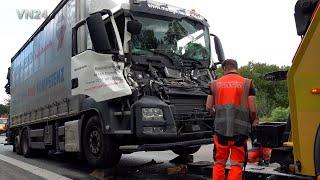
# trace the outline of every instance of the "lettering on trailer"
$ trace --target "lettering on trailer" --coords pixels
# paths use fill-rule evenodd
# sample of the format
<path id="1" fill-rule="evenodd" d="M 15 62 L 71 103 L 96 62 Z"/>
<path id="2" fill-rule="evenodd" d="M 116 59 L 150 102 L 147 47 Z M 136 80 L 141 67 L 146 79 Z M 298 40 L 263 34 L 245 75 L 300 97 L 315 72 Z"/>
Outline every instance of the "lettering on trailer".
<path id="1" fill-rule="evenodd" d="M 57 48 L 58 52 L 62 47 L 63 49 L 64 44 L 64 40 L 66 29 L 66 24 L 65 19 L 63 15 L 60 15 L 58 18 L 57 29 L 55 33 L 57 41 Z M 54 42 L 52 42 L 51 40 L 47 43 L 42 47 L 41 47 L 37 50 L 36 51 L 35 55 L 35 59 L 39 59 L 42 54 L 44 53 L 53 46 Z"/>
<path id="2" fill-rule="evenodd" d="M 48 89 L 53 87 L 63 82 L 64 82 L 64 67 L 63 67 L 56 71 L 50 75 L 39 81 L 36 85 L 37 93 L 39 93 L 47 90 Z"/>
<path id="3" fill-rule="evenodd" d="M 59 49 L 63 48 L 64 43 L 64 39 L 66 28 L 66 26 L 65 17 L 62 15 L 61 14 L 58 18 L 57 28 L 56 33 L 56 37 L 58 41 L 58 42 L 57 50 L 61 50 Z"/>
<path id="4" fill-rule="evenodd" d="M 37 59 L 45 52 L 50 48 L 54 45 L 53 44 L 52 41 L 49 41 L 44 47 L 40 47 L 38 51 L 37 51 L 35 55 L 35 59 Z"/>
<path id="5" fill-rule="evenodd" d="M 16 95 L 16 97 L 22 98 L 20 99 L 23 100 L 27 97 L 32 97 L 51 88 L 55 87 L 63 82 L 64 82 L 64 67 L 63 67 L 58 70 L 54 72 L 48 76 L 43 79 L 39 81 L 34 85 L 30 87 L 27 88 L 26 91 L 24 90 Z"/>
<path id="6" fill-rule="evenodd" d="M 42 10 L 38 9 L 17 9 L 16 12 L 19 19 L 22 20 L 23 18 L 27 20 L 38 20 L 43 18 L 44 19 L 48 17 L 48 14 L 46 9 Z"/>

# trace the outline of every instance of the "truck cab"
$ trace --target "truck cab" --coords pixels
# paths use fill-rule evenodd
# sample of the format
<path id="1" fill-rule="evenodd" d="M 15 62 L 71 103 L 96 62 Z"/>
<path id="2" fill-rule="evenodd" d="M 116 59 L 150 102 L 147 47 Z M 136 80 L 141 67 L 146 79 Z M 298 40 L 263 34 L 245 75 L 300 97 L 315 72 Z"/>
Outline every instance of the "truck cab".
<path id="1" fill-rule="evenodd" d="M 109 54 L 115 64 L 123 74 L 123 85 L 119 79 L 118 90 L 114 96 L 120 96 L 118 98 L 107 100 L 102 96 L 92 96 L 92 94 L 86 94 L 85 90 L 91 88 L 84 85 L 73 89 L 74 93 L 85 94 L 92 99 L 92 103 L 108 107 L 107 112 L 103 114 L 105 133 L 115 135 L 116 142 L 119 142 L 120 150 L 127 152 L 171 149 L 178 154 L 187 154 L 196 152 L 202 144 L 210 144 L 213 131 L 213 117 L 205 109 L 206 100 L 209 93 L 208 83 L 215 77 L 209 70 L 211 63 L 211 53 L 209 26 L 206 20 L 195 12 L 151 1 L 130 1 L 129 5 L 124 3 L 119 10 L 113 13 L 107 10 L 93 14 L 86 19 L 87 23 L 81 22 L 77 24 L 88 24 L 89 44 L 95 52 L 88 50 L 81 53 L 76 50 L 72 59 L 75 65 L 72 69 L 78 69 L 85 64 L 92 67 L 91 61 L 87 61 L 87 53 L 90 52 L 93 59 L 98 53 Z M 78 73 L 73 77 L 78 82 L 88 80 L 88 73 L 81 80 L 82 74 Z M 95 32 L 107 32 L 103 37 Z M 117 93 L 127 88 L 123 93 Z M 96 92 L 89 92 L 95 94 L 100 94 Z M 105 24 L 100 26 L 99 22 Z M 101 30 L 96 29 L 101 26 Z"/>

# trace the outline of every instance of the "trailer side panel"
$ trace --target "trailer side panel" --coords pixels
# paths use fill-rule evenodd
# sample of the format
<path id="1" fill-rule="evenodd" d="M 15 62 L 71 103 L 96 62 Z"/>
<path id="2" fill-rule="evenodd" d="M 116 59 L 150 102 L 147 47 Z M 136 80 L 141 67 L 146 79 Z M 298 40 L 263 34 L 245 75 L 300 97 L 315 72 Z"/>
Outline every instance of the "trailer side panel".
<path id="1" fill-rule="evenodd" d="M 12 60 L 11 69 L 11 104 L 10 113 L 12 122 L 11 126 L 15 126 L 27 123 L 32 123 L 33 121 L 40 120 L 47 116 L 68 113 L 62 111 L 70 111 L 71 106 L 63 108 L 63 106 L 67 106 L 70 101 L 71 92 L 70 65 L 72 42 L 72 27 L 76 21 L 76 0 L 70 0 L 64 5 L 51 21 L 46 24 L 43 28 Z M 55 110 L 60 106 L 60 110 Z"/>

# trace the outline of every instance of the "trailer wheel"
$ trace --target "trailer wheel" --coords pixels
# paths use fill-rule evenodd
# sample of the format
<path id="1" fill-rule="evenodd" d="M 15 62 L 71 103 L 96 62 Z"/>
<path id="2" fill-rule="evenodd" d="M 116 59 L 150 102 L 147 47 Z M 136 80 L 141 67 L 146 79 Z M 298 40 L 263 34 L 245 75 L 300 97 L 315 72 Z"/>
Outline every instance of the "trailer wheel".
<path id="1" fill-rule="evenodd" d="M 22 153 L 21 152 L 21 148 L 19 142 L 19 136 L 15 136 L 13 150 L 13 152 L 17 152 L 15 153 L 21 155 Z"/>
<path id="2" fill-rule="evenodd" d="M 32 152 L 30 151 L 32 151 L 29 145 L 29 140 L 28 131 L 26 128 L 24 131 L 23 129 L 21 140 L 21 149 L 22 153 L 26 158 L 30 157 Z"/>
<path id="3" fill-rule="evenodd" d="M 84 132 L 83 141 L 83 148 L 86 159 L 91 167 L 98 168 L 110 168 L 116 165 L 119 161 L 121 157 L 121 153 L 118 146 L 114 143 L 113 139 L 108 135 L 104 135 L 102 132 L 102 128 L 98 116 L 92 116 L 88 121 L 85 128 Z"/>
<path id="4" fill-rule="evenodd" d="M 188 147 L 178 148 L 171 150 L 176 154 L 177 154 L 181 156 L 185 156 L 187 155 L 196 153 L 200 148 L 202 146 L 195 146 L 191 147 Z"/>

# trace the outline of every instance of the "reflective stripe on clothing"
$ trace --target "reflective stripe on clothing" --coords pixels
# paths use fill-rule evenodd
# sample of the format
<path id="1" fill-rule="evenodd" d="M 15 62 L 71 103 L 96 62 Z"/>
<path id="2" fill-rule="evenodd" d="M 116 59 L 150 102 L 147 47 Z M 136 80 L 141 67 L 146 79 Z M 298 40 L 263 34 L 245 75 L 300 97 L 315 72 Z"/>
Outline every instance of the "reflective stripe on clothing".
<path id="1" fill-rule="evenodd" d="M 214 165 L 218 165 L 218 164 L 222 165 L 226 165 L 227 161 L 221 161 L 223 162 L 216 161 L 215 160 Z"/>
<path id="2" fill-rule="evenodd" d="M 243 168 L 244 164 L 245 163 L 234 162 L 236 161 L 230 160 L 230 165 L 233 166 L 238 166 L 242 168 Z"/>

